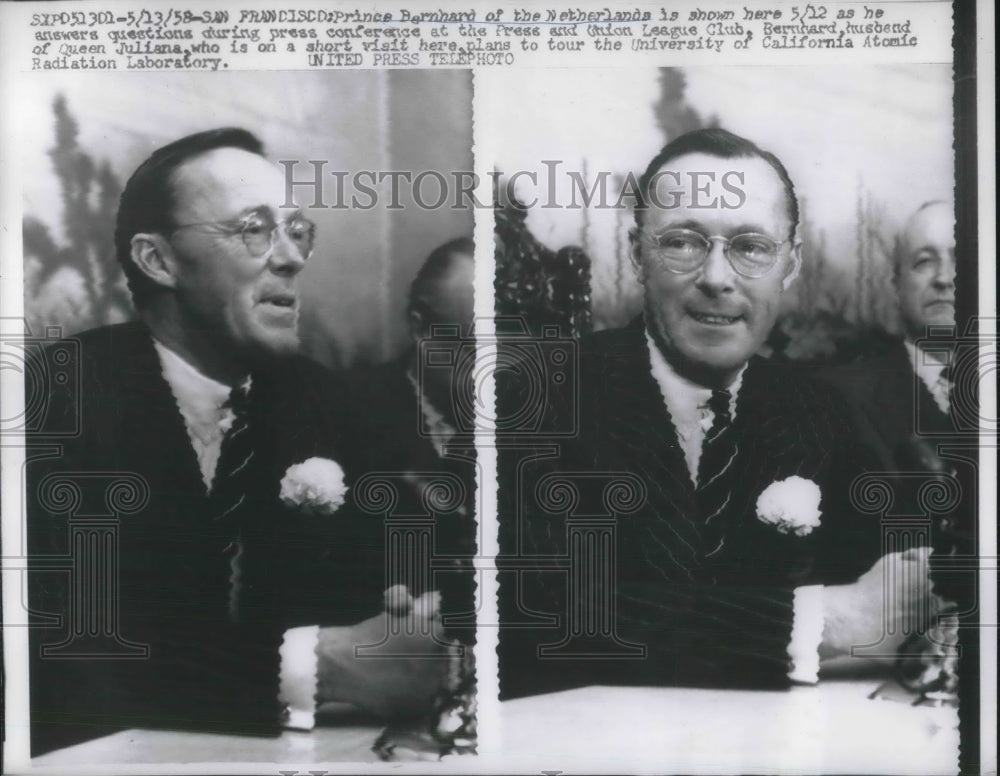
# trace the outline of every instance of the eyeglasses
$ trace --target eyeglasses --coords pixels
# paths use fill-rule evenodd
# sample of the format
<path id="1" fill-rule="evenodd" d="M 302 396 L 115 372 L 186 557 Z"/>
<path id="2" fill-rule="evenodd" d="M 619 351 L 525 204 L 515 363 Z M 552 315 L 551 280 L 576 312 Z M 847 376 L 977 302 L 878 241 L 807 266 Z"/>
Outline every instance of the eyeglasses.
<path id="1" fill-rule="evenodd" d="M 275 235 L 279 227 L 283 227 L 286 235 L 297 248 L 303 259 L 309 259 L 314 247 L 316 224 L 298 213 L 287 219 L 275 220 L 267 210 L 257 210 L 240 218 L 227 221 L 217 221 L 199 222 L 179 225 L 173 229 L 172 233 L 186 228 L 207 226 L 216 227 L 221 231 L 233 236 L 239 234 L 250 255 L 256 258 L 262 257 L 270 253 L 274 246 Z"/>
<path id="2" fill-rule="evenodd" d="M 789 240 L 777 242 L 765 235 L 756 233 L 744 233 L 728 238 L 721 236 L 707 236 L 689 229 L 671 229 L 655 235 L 643 233 L 649 241 L 657 259 L 664 268 L 675 274 L 683 274 L 699 269 L 707 259 L 714 241 L 718 240 L 724 242 L 723 252 L 733 269 L 741 275 L 753 278 L 764 277 L 777 263 L 780 248 Z"/>

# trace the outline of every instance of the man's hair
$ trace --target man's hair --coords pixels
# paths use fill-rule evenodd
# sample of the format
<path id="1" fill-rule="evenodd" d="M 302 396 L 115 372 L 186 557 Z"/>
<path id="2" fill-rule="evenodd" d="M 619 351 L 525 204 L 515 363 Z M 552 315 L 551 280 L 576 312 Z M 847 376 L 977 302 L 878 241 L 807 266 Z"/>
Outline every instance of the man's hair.
<path id="1" fill-rule="evenodd" d="M 636 227 L 641 228 L 651 197 L 651 190 L 655 180 L 654 176 L 669 162 L 685 155 L 700 153 L 724 159 L 759 158 L 766 162 L 777 174 L 785 189 L 787 210 L 790 221 L 789 239 L 793 239 L 799 220 L 799 210 L 793 183 L 781 161 L 772 153 L 762 149 L 749 140 L 720 128 L 706 128 L 685 133 L 663 147 L 650 163 L 639 181 L 638 200 L 635 210 Z"/>
<path id="2" fill-rule="evenodd" d="M 474 256 L 474 241 L 467 237 L 460 237 L 444 243 L 433 250 L 422 265 L 410 287 L 409 310 L 431 318 L 436 311 L 436 285 L 449 271 L 459 256 Z"/>
<path id="3" fill-rule="evenodd" d="M 906 238 L 906 234 L 910 224 L 916 216 L 925 210 L 932 207 L 942 205 L 949 206 L 952 204 L 949 200 L 941 199 L 936 199 L 927 201 L 921 204 L 906 220 L 895 236 L 894 244 L 891 257 L 892 265 L 892 276 L 894 280 L 898 278 L 900 269 L 909 247 Z"/>
<path id="4" fill-rule="evenodd" d="M 174 216 L 176 201 L 172 178 L 174 173 L 182 164 L 204 153 L 223 148 L 233 148 L 264 156 L 264 146 L 256 136 L 244 129 L 228 127 L 205 131 L 187 136 L 155 150 L 133 173 L 127 182 L 120 197 L 115 229 L 115 245 L 117 258 L 124 272 L 135 306 L 141 309 L 156 286 L 134 263 L 131 256 L 131 240 L 137 233 L 156 233 L 167 235 L 176 227 Z"/>

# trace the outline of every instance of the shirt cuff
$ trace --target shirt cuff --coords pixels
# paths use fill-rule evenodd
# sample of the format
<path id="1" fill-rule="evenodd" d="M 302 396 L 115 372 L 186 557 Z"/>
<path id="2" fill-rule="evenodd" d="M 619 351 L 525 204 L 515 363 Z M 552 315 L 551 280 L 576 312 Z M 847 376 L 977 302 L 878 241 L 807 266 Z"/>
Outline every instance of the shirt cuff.
<path id="1" fill-rule="evenodd" d="M 319 632 L 319 625 L 292 628 L 285 631 L 283 641 L 279 651 L 280 662 L 279 685 L 279 701 L 286 705 L 285 727 L 297 729 L 312 730 L 315 724 L 314 717 L 316 708 L 315 699 L 317 688 L 317 676 L 318 660 L 316 654 Z"/>
<path id="2" fill-rule="evenodd" d="M 794 683 L 813 684 L 818 683 L 819 663 L 819 648 L 822 641 L 824 623 L 823 606 L 823 585 L 811 585 L 799 587 L 794 590 L 793 605 L 793 622 L 788 652 L 791 665 L 788 676 Z"/>

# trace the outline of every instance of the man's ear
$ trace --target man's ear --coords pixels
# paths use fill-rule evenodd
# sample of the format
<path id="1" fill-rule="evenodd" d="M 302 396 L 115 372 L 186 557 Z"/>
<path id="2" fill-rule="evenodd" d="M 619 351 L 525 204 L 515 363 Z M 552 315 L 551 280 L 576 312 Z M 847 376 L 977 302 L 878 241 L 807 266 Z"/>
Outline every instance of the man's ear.
<path id="1" fill-rule="evenodd" d="M 637 228 L 633 227 L 629 232 L 629 254 L 630 260 L 639 282 L 644 284 L 645 278 L 645 269 L 642 261 L 640 237 Z"/>
<path id="2" fill-rule="evenodd" d="M 801 243 L 795 242 L 789 254 L 789 258 L 791 262 L 790 266 L 786 269 L 786 273 L 782 280 L 782 290 L 787 291 L 800 272 L 802 262 L 801 249 Z"/>
<path id="3" fill-rule="evenodd" d="M 162 235 L 154 233 L 136 233 L 131 240 L 131 258 L 134 265 L 144 274 L 158 285 L 169 288 L 175 288 L 177 284 L 177 263 L 172 247 Z"/>

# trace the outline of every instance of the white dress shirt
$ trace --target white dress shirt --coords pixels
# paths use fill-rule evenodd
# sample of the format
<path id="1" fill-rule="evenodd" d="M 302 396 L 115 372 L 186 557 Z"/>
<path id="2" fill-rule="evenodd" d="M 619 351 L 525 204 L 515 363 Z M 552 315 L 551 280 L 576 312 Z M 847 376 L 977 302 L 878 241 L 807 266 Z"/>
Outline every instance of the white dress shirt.
<path id="1" fill-rule="evenodd" d="M 904 344 L 911 363 L 917 375 L 929 390 L 936 404 L 944 414 L 948 414 L 950 406 L 948 380 L 943 377 L 944 370 L 947 365 L 938 359 L 936 353 L 919 349 L 913 341 L 906 339 Z"/>
<path id="2" fill-rule="evenodd" d="M 196 454 L 206 491 L 210 490 L 221 449 L 222 440 L 233 419 L 233 410 L 223 406 L 229 397 L 232 388 L 204 375 L 180 356 L 154 339 L 154 346 L 159 357 L 162 373 L 173 394 L 182 417 L 190 440 Z"/>
<path id="3" fill-rule="evenodd" d="M 196 455 L 207 494 L 211 489 L 224 435 L 235 418 L 232 409 L 225 406 L 232 389 L 203 374 L 178 354 L 154 339 L 154 346 L 160 361 L 162 374 L 174 397 Z M 289 707 L 285 726 L 310 730 L 314 725 L 315 697 L 317 678 L 317 664 L 318 626 L 307 626 L 286 630 L 280 650 L 279 699 Z"/>
<path id="4" fill-rule="evenodd" d="M 645 331 L 652 375 L 659 388 L 678 435 L 692 482 L 696 484 L 697 474 L 704 438 L 714 419 L 708 404 L 712 391 L 679 375 L 661 353 L 650 334 Z M 818 682 L 819 652 L 823 630 L 823 585 L 811 585 L 795 588 L 793 598 L 793 623 L 790 641 L 787 650 L 791 663 L 788 676 L 796 683 L 814 683 Z M 728 388 L 731 394 L 730 415 L 735 420 L 737 399 L 746 365 Z"/>
<path id="5" fill-rule="evenodd" d="M 652 372 L 673 422 L 687 463 L 691 480 L 695 485 L 704 439 L 714 420 L 714 414 L 708 405 L 712 390 L 691 381 L 677 373 L 664 357 L 647 331 L 646 336 Z M 730 405 L 730 416 L 735 420 L 737 399 L 745 369 L 745 365 L 728 388 L 731 394 Z"/>

